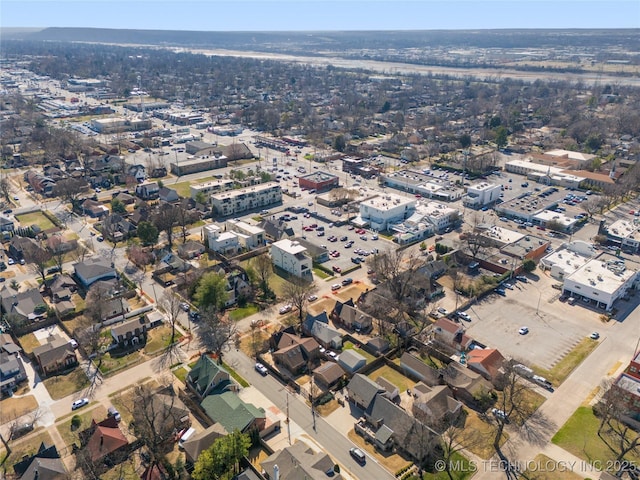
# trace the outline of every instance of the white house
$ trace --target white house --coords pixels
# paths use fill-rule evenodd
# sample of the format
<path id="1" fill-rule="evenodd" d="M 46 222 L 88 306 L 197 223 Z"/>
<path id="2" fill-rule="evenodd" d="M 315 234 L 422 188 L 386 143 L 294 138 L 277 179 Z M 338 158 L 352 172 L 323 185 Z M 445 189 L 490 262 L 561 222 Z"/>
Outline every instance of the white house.
<path id="1" fill-rule="evenodd" d="M 463 201 L 465 205 L 474 208 L 480 208 L 495 203 L 500 197 L 501 190 L 501 185 L 485 182 L 481 182 L 474 185 L 469 186 L 467 190 L 467 195 Z"/>
<path id="2" fill-rule="evenodd" d="M 235 233 L 223 231 L 223 230 L 220 226 L 213 224 L 203 226 L 203 232 L 207 239 L 207 243 L 210 249 L 224 255 L 231 253 L 237 253 L 241 248 L 239 237 Z"/>
<path id="3" fill-rule="evenodd" d="M 240 189 L 213 194 L 211 197 L 211 204 L 217 214 L 223 216 L 231 216 L 245 211 L 264 207 L 282 202 L 282 190 L 279 184 L 275 182 L 269 182 L 263 184 L 255 185 Z"/>
<path id="4" fill-rule="evenodd" d="M 459 220 L 460 214 L 459 210 L 438 202 L 430 202 L 426 204 L 418 204 L 418 213 L 422 214 L 424 218 L 432 224 L 436 232 L 442 232 L 451 227 Z"/>
<path id="5" fill-rule="evenodd" d="M 367 199 L 360 203 L 360 220 L 363 225 L 368 224 L 375 230 L 387 230 L 389 225 L 400 223 L 411 216 L 415 212 L 417 200 L 390 193 L 385 193 L 382 195 Z"/>
<path id="6" fill-rule="evenodd" d="M 258 247 L 263 246 L 265 242 L 265 231 L 259 227 L 237 219 L 230 219 L 225 223 L 226 231 L 235 233 L 241 246 L 249 250 Z"/>
<path id="7" fill-rule="evenodd" d="M 312 258 L 307 253 L 307 249 L 298 242 L 288 239 L 284 239 L 271 244 L 271 257 L 274 265 L 293 275 L 309 281 L 312 281 Z"/>

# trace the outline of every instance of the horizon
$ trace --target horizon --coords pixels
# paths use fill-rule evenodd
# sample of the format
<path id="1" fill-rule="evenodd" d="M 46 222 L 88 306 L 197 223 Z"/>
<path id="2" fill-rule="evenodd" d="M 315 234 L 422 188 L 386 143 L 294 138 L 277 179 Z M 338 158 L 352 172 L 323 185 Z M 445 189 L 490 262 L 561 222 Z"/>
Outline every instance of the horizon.
<path id="1" fill-rule="evenodd" d="M 517 1 L 497 0 L 403 0 L 399 1 L 377 0 L 364 1 L 360 0 L 266 0 L 262 1 L 252 0 L 193 0 L 182 2 L 175 0 L 138 0 L 109 2 L 100 0 L 3 0 L 1 6 L 0 29 L 88 28 L 139 30 L 223 32 L 322 32 L 359 31 L 516 30 L 635 29 L 640 27 L 640 3 L 636 0 L 559 0 L 521 0 Z"/>

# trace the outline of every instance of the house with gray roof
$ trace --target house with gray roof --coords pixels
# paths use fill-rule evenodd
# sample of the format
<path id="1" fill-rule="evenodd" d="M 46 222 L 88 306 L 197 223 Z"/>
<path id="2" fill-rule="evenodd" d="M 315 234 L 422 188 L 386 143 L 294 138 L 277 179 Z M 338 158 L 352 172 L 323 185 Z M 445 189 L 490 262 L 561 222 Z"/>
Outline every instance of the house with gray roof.
<path id="1" fill-rule="evenodd" d="M 334 386 L 344 377 L 345 373 L 338 363 L 328 361 L 313 370 L 313 377 L 315 383 L 329 389 Z"/>
<path id="2" fill-rule="evenodd" d="M 40 292 L 37 288 L 32 288 L 21 292 L 17 291 L 6 285 L 0 289 L 0 300 L 2 305 L 2 309 L 5 315 L 13 316 L 25 323 L 30 323 L 45 319 L 47 315 L 47 306 Z"/>
<path id="3" fill-rule="evenodd" d="M 347 349 L 340 354 L 338 360 L 338 364 L 348 373 L 354 373 L 366 365 L 366 358 L 354 350 L 352 349 Z"/>
<path id="4" fill-rule="evenodd" d="M 334 466 L 336 462 L 326 453 L 319 453 L 315 451 L 302 441 L 298 441 L 292 445 L 274 453 L 260 463 L 266 474 L 266 477 L 271 480 L 283 479 L 290 480 L 325 480 L 329 476 L 334 480 L 342 480 L 343 478 L 340 473 L 334 472 Z"/>
<path id="5" fill-rule="evenodd" d="M 360 409 L 367 410 L 371 405 L 375 397 L 380 393 L 384 393 L 385 389 L 368 377 L 361 374 L 355 374 L 352 378 L 347 386 L 347 391 L 349 400 L 355 403 Z"/>
<path id="6" fill-rule="evenodd" d="M 144 345 L 146 342 L 149 325 L 146 321 L 146 316 L 142 316 L 121 323 L 111 328 L 111 335 L 114 343 L 117 343 L 120 347 L 125 348 Z"/>
<path id="7" fill-rule="evenodd" d="M 1 396 L 7 395 L 14 391 L 20 383 L 27 381 L 28 377 L 22 360 L 19 354 L 20 348 L 12 342 L 0 345 L 0 392 Z M 0 334 L 3 336 L 7 334 Z"/>
<path id="8" fill-rule="evenodd" d="M 230 375 L 222 366 L 215 362 L 212 358 L 205 354 L 201 356 L 199 360 L 189 372 L 186 378 L 186 383 L 189 388 L 197 394 L 200 399 L 202 399 L 214 391 L 221 391 L 229 385 L 230 381 Z"/>
<path id="9" fill-rule="evenodd" d="M 25 456 L 18 462 L 13 465 L 14 473 L 22 480 L 64 480 L 68 478 L 68 473 L 55 445 L 47 446 L 42 442 L 36 453 L 30 456 Z"/>
<path id="10" fill-rule="evenodd" d="M 432 386 L 437 385 L 442 383 L 440 374 L 438 370 L 425 364 L 421 359 L 407 352 L 404 352 L 400 360 L 400 365 L 405 374 L 409 377 L 425 383 L 426 384 Z"/>
<path id="11" fill-rule="evenodd" d="M 78 365 L 78 361 L 75 351 L 67 340 L 57 335 L 55 335 L 47 338 L 47 342 L 33 350 L 33 354 L 39 367 L 41 372 L 45 376 L 55 373 L 73 368 Z"/>
<path id="12" fill-rule="evenodd" d="M 322 311 L 322 312 L 316 315 L 312 315 L 311 313 L 307 312 L 305 319 L 302 324 L 302 332 L 304 335 L 311 336 L 312 334 L 312 329 L 315 323 L 319 322 L 328 325 L 329 321 L 326 311 Z"/>
<path id="13" fill-rule="evenodd" d="M 390 347 L 390 344 L 388 340 L 382 337 L 374 337 L 369 340 L 366 345 L 377 355 L 382 355 L 389 351 Z"/>
<path id="14" fill-rule="evenodd" d="M 211 447 L 216 439 L 228 435 L 228 433 L 222 425 L 218 423 L 213 424 L 201 432 L 195 434 L 182 444 L 188 461 L 194 463 L 197 459 L 201 452 Z"/>
<path id="15" fill-rule="evenodd" d="M 346 302 L 339 305 L 337 304 L 341 302 L 337 302 L 332 313 L 332 318 L 334 322 L 345 327 L 347 329 L 361 332 L 366 332 L 372 329 L 373 324 L 373 320 L 371 316 L 355 307 L 352 301 L 350 303 Z"/>
<path id="16" fill-rule="evenodd" d="M 92 257 L 84 261 L 73 265 L 76 278 L 77 278 L 83 287 L 87 288 L 97 281 L 102 280 L 117 278 L 117 272 L 108 259 L 101 257 Z"/>
<path id="17" fill-rule="evenodd" d="M 319 344 L 326 348 L 339 349 L 342 347 L 342 334 L 337 330 L 329 326 L 328 324 L 320 322 L 315 322 L 312 327 L 311 334 Z"/>
<path id="18" fill-rule="evenodd" d="M 439 430 L 454 421 L 462 412 L 462 403 L 454 398 L 452 393 L 448 386 L 444 385 L 429 386 L 420 382 L 413 387 L 413 392 L 414 398 L 411 409 L 413 416 L 433 428 Z"/>

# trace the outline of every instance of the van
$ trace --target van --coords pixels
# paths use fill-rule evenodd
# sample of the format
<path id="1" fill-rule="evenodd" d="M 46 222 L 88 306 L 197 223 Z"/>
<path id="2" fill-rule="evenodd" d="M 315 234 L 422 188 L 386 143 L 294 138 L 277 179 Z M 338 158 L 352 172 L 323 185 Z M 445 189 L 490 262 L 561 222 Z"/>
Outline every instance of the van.
<path id="1" fill-rule="evenodd" d="M 181 449 L 185 448 L 183 446 L 185 442 L 195 434 L 195 430 L 192 426 L 185 431 L 180 438 L 178 447 Z"/>

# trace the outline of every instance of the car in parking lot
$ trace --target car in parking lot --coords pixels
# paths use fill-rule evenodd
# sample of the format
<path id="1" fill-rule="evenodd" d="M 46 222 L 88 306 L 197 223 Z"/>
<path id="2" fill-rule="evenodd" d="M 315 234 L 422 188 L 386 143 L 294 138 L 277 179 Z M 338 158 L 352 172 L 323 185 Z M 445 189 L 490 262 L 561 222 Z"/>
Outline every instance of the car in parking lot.
<path id="1" fill-rule="evenodd" d="M 528 281 L 527 277 L 520 275 L 516 276 L 516 278 L 517 280 L 523 282 L 523 283 L 527 283 Z"/>
<path id="2" fill-rule="evenodd" d="M 318 296 L 314 294 L 311 295 L 306 299 L 310 302 L 312 302 L 318 299 Z"/>
<path id="3" fill-rule="evenodd" d="M 255 366 L 255 370 L 259 372 L 261 375 L 266 376 L 268 373 L 268 369 L 261 363 L 256 363 Z"/>
<path id="4" fill-rule="evenodd" d="M 497 288 L 493 291 L 498 294 L 502 296 L 506 296 L 506 290 L 502 288 Z"/>
<path id="5" fill-rule="evenodd" d="M 360 258 L 358 257 L 351 257 L 351 261 L 356 264 L 360 264 Z"/>
<path id="6" fill-rule="evenodd" d="M 341 268 L 335 265 L 332 268 L 334 272 L 339 273 L 341 273 Z"/>
<path id="7" fill-rule="evenodd" d="M 529 333 L 529 328 L 525 326 L 522 326 L 518 331 L 519 334 L 521 335 L 525 335 Z"/>
<path id="8" fill-rule="evenodd" d="M 353 279 L 349 277 L 342 280 L 342 285 L 345 286 L 349 285 L 353 283 Z"/>
<path id="9" fill-rule="evenodd" d="M 342 286 L 342 285 L 338 283 L 331 285 L 331 290 L 334 291 L 339 290 Z"/>
<path id="10" fill-rule="evenodd" d="M 448 315 L 448 311 L 444 308 L 443 307 L 439 307 L 436 311 L 442 315 Z"/>
<path id="11" fill-rule="evenodd" d="M 71 407 L 73 411 L 89 404 L 89 399 L 85 397 L 84 397 L 73 402 Z"/>
<path id="12" fill-rule="evenodd" d="M 281 314 L 285 314 L 291 312 L 293 308 L 292 305 L 288 304 L 280 308 L 279 313 Z"/>
<path id="13" fill-rule="evenodd" d="M 600 336 L 598 332 L 592 332 L 589 336 L 590 339 L 597 340 L 601 337 Z"/>
<path id="14" fill-rule="evenodd" d="M 15 260 L 12 258 L 8 258 L 7 263 L 9 265 L 13 265 L 15 264 Z"/>
<path id="15" fill-rule="evenodd" d="M 462 319 L 466 321 L 471 321 L 471 319 L 470 315 L 465 312 L 457 312 L 457 316 Z"/>
<path id="16" fill-rule="evenodd" d="M 356 230 L 355 229 L 355 233 L 360 235 L 365 234 L 366 234 L 366 230 L 365 230 L 361 228 L 360 228 Z"/>
<path id="17" fill-rule="evenodd" d="M 360 235 L 360 239 L 365 241 L 367 240 L 367 236 L 365 235 Z"/>
<path id="18" fill-rule="evenodd" d="M 348 241 L 348 237 L 347 236 L 343 236 L 338 239 L 342 242 L 344 242 Z"/>

